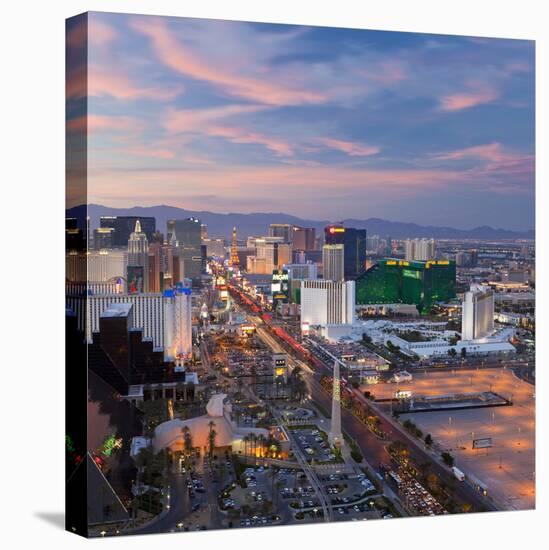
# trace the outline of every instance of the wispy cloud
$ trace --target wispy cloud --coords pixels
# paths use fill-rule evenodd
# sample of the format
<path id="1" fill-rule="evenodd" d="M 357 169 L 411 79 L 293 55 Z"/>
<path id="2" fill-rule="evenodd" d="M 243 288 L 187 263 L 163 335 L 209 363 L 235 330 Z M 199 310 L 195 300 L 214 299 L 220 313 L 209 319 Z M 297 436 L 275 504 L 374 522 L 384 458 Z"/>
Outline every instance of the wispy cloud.
<path id="1" fill-rule="evenodd" d="M 108 131 L 112 130 L 117 131 L 140 131 L 143 127 L 143 123 L 138 119 L 133 117 L 127 116 L 90 115 L 87 118 L 88 131 Z"/>
<path id="2" fill-rule="evenodd" d="M 381 148 L 375 146 L 332 138 L 319 138 L 317 141 L 327 147 L 333 149 L 343 152 L 350 156 L 368 156 L 375 155 L 380 152 Z"/>
<path id="3" fill-rule="evenodd" d="M 489 88 L 480 89 L 447 95 L 440 99 L 440 108 L 444 111 L 459 111 L 465 109 L 492 102 L 498 98 L 499 94 L 496 90 Z"/>
<path id="4" fill-rule="evenodd" d="M 240 74 L 229 67 L 217 66 L 209 60 L 182 44 L 163 22 L 158 19 L 151 18 L 146 21 L 137 18 L 132 21 L 132 28 L 148 37 L 151 41 L 154 52 L 160 61 L 175 71 L 195 79 L 207 82 L 217 87 L 218 90 L 231 96 L 269 105 L 297 105 L 307 103 L 316 103 L 325 101 L 326 97 L 312 90 L 296 89 L 279 83 L 271 82 L 266 78 L 261 79 Z"/>
<path id="5" fill-rule="evenodd" d="M 96 47 L 102 47 L 110 45 L 117 37 L 117 32 L 112 26 L 95 17 L 88 17 L 88 40 L 91 46 Z"/>
<path id="6" fill-rule="evenodd" d="M 265 106 L 249 105 L 226 105 L 219 107 L 215 107 L 204 109 L 187 109 L 179 110 L 172 108 L 168 109 L 163 117 L 162 123 L 165 129 L 170 133 L 200 132 L 210 125 L 219 123 L 223 119 L 239 115 L 243 115 L 257 112 L 265 109 Z"/>
<path id="7" fill-rule="evenodd" d="M 98 97 L 109 96 L 119 100 L 127 100 L 146 99 L 164 101 L 168 101 L 173 99 L 183 92 L 183 87 L 179 85 L 178 86 L 156 87 L 137 84 L 121 70 L 115 70 L 114 67 L 102 67 L 92 66 L 89 71 L 88 80 L 88 95 Z"/>
<path id="8" fill-rule="evenodd" d="M 500 161 L 509 158 L 509 154 L 505 153 L 502 144 L 497 142 L 485 144 L 443 152 L 434 154 L 433 157 L 439 160 L 458 160 L 468 158 L 478 158 L 493 161 Z"/>
<path id="9" fill-rule="evenodd" d="M 247 144 L 258 144 L 266 147 L 277 155 L 284 156 L 292 156 L 294 153 L 292 146 L 287 142 L 283 140 L 274 138 L 266 135 L 243 128 L 223 126 L 214 125 L 208 128 L 207 133 L 213 137 L 220 137 L 234 143 Z"/>

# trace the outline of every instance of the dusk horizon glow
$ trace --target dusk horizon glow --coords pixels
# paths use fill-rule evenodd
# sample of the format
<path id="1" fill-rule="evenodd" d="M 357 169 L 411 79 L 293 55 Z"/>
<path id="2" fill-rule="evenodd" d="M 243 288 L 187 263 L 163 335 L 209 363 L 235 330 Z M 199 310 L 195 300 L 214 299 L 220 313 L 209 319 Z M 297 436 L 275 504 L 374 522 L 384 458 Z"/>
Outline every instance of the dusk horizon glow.
<path id="1" fill-rule="evenodd" d="M 88 133 L 88 201 L 113 207 L 169 205 L 187 209 L 220 212 L 281 212 L 308 219 L 378 218 L 429 225 L 441 225 L 464 228 L 486 225 L 522 231 L 534 228 L 534 45 L 532 41 L 359 30 L 97 13 L 89 13 Z"/>

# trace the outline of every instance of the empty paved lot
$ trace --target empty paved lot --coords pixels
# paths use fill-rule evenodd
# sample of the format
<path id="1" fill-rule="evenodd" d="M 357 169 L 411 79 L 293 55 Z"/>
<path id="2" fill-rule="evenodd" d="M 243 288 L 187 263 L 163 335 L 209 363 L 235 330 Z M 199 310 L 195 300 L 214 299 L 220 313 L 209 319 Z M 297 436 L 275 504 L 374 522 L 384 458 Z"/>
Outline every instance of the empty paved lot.
<path id="1" fill-rule="evenodd" d="M 535 461 L 535 403 L 533 386 L 516 378 L 509 370 L 502 368 L 480 370 L 414 374 L 414 380 L 410 383 L 398 385 L 399 389 L 411 390 L 414 396 L 483 391 L 493 391 L 514 401 L 512 406 L 452 411 L 426 412 L 402 415 L 402 419 L 409 418 L 426 433 L 430 433 L 435 441 L 450 451 L 456 460 L 456 465 L 473 480 L 479 480 L 487 486 L 489 494 L 500 504 L 509 509 L 531 509 L 535 503 L 534 483 Z M 370 388 L 377 398 L 391 397 L 397 388 L 397 384 L 381 384 Z M 472 439 L 492 437 L 493 445 L 492 449 L 472 450 Z"/>

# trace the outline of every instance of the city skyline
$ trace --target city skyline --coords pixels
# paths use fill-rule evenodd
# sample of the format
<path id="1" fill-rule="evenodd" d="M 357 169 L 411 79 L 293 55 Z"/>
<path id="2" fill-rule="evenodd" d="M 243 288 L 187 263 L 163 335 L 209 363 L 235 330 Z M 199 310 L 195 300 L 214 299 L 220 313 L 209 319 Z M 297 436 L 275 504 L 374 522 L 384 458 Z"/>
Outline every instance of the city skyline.
<path id="1" fill-rule="evenodd" d="M 87 537 L 97 537 L 353 521 L 534 509 L 536 505 L 536 252 L 534 225 L 534 41 L 116 14 L 90 12 L 67 20 L 66 81 L 65 344 L 68 412 L 65 432 L 67 529 Z"/>
<path id="2" fill-rule="evenodd" d="M 306 218 L 331 219 L 376 217 L 428 225 L 450 225 L 461 229 L 483 225 L 525 231 L 534 226 L 534 45 L 532 41 L 203 20 L 93 13 L 89 15 L 89 60 L 88 91 L 89 201 L 114 207 L 167 204 L 194 210 L 242 212 L 279 211 Z"/>

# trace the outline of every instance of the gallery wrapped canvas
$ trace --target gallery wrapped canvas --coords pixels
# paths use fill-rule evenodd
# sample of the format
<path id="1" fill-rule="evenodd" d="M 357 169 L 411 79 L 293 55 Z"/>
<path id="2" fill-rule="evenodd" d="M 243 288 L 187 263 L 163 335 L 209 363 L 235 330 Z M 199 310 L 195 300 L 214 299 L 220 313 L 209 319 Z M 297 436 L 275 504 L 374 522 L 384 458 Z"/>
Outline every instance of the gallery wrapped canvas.
<path id="1" fill-rule="evenodd" d="M 532 509 L 535 505 L 535 406 L 534 42 L 520 40 L 89 12 L 66 22 L 66 529 L 87 537 L 229 529 Z"/>

